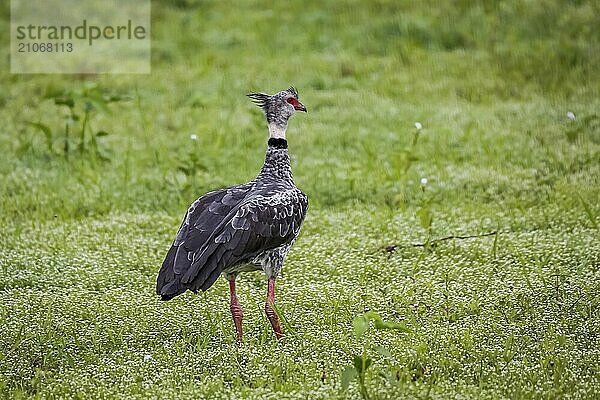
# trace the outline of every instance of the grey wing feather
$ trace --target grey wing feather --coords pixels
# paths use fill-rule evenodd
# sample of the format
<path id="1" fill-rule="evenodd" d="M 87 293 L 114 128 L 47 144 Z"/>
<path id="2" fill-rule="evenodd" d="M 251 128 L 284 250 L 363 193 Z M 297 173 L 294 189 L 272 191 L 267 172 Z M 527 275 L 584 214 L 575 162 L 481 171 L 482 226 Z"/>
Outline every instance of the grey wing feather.
<path id="1" fill-rule="evenodd" d="M 288 196 L 276 202 L 269 204 L 269 193 L 254 193 L 233 209 L 213 233 L 204 247 L 198 250 L 200 254 L 181 278 L 182 285 L 194 291 L 208 289 L 218 277 L 225 267 L 241 262 L 246 262 L 265 250 L 273 249 L 291 241 L 298 235 L 300 227 L 304 219 L 308 205 L 307 197 L 298 190 L 290 191 Z M 286 211 L 291 207 L 291 212 Z"/>
<path id="2" fill-rule="evenodd" d="M 166 256 L 158 275 L 156 291 L 164 300 L 168 300 L 188 289 L 181 284 L 181 277 L 190 267 L 198 250 L 203 247 L 213 232 L 225 218 L 229 211 L 242 201 L 252 187 L 252 183 L 245 184 L 215 191 L 208 193 L 197 200 L 189 207 L 175 239 L 169 251 Z"/>

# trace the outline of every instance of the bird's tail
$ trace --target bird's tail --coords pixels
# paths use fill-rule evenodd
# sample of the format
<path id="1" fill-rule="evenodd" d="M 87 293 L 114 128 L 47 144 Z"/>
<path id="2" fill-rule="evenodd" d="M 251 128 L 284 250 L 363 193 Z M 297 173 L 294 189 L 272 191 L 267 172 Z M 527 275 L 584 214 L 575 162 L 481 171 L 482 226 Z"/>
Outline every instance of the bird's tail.
<path id="1" fill-rule="evenodd" d="M 161 296 L 161 300 L 166 301 L 171 299 L 183 293 L 188 289 L 181 284 L 181 275 L 175 274 L 174 269 L 174 265 L 177 248 L 176 246 L 172 246 L 166 256 L 158 275 L 156 289 L 156 293 Z"/>

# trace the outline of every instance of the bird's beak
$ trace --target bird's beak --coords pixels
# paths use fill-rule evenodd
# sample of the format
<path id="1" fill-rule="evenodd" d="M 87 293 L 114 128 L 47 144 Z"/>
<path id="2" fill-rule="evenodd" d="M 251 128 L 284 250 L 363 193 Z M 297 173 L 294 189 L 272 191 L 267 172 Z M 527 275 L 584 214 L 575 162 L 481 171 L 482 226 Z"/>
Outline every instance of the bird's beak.
<path id="1" fill-rule="evenodd" d="M 294 109 L 298 111 L 308 112 L 305 106 L 300 102 L 298 101 L 296 105 L 294 105 Z"/>

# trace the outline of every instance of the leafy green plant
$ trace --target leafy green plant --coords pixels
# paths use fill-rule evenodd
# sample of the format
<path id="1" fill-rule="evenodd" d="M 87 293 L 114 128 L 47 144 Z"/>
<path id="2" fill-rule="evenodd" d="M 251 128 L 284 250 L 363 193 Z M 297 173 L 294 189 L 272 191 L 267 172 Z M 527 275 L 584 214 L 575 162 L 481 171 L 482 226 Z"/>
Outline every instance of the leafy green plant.
<path id="1" fill-rule="evenodd" d="M 77 90 L 49 93 L 46 97 L 53 101 L 54 105 L 67 111 L 64 117 L 64 127 L 61 132 L 59 127 L 52 128 L 50 123 L 39 121 L 27 121 L 28 125 L 43 133 L 46 141 L 47 150 L 50 154 L 62 156 L 67 159 L 74 154 L 82 155 L 87 154 L 92 155 L 104 161 L 110 161 L 110 150 L 97 139 L 110 135 L 106 130 L 92 128 L 92 121 L 95 115 L 99 112 L 111 113 L 108 104 L 124 100 L 124 96 L 113 94 L 106 94 L 96 85 L 91 84 Z"/>
<path id="2" fill-rule="evenodd" d="M 342 372 L 341 377 L 341 381 L 342 391 L 346 391 L 353 380 L 357 379 L 361 396 L 365 399 L 370 398 L 366 384 L 366 371 L 373 365 L 373 360 L 368 355 L 366 342 L 363 339 L 363 350 L 361 355 L 354 355 L 352 365 L 347 366 Z M 354 334 L 358 341 L 362 339 L 369 329 L 372 323 L 375 330 L 384 330 L 393 329 L 402 332 L 409 332 L 410 330 L 404 321 L 396 322 L 383 321 L 381 317 L 375 312 L 370 311 L 362 315 L 357 316 L 352 320 Z M 377 346 L 375 350 L 386 357 L 392 355 L 387 349 Z"/>
<path id="3" fill-rule="evenodd" d="M 196 176 L 199 172 L 208 170 L 206 165 L 201 158 L 201 147 L 198 143 L 198 136 L 195 134 L 191 134 L 190 139 L 192 143 L 187 149 L 185 154 L 183 154 L 178 163 L 177 170 L 183 173 L 187 177 L 187 182 L 183 188 L 186 189 L 195 187 L 196 180 Z"/>
<path id="4" fill-rule="evenodd" d="M 416 162 L 420 160 L 416 152 L 417 146 L 422 128 L 422 124 L 418 122 L 415 125 L 415 129 L 413 134 L 413 138 L 409 147 L 396 152 L 392 163 L 394 169 L 391 175 L 391 179 L 400 179 L 406 176 L 411 167 Z"/>

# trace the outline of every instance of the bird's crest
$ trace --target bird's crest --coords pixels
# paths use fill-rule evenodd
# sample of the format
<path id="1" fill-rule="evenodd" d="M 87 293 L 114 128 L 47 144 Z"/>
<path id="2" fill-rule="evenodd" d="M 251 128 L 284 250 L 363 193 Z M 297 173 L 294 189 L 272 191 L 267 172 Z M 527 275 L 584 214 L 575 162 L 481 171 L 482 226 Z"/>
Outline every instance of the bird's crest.
<path id="1" fill-rule="evenodd" d="M 264 109 L 265 109 L 271 96 L 267 94 L 263 93 L 251 93 L 246 95 L 258 106 Z"/>
<path id="2" fill-rule="evenodd" d="M 288 92 L 292 93 L 295 98 L 298 99 L 299 99 L 297 90 L 292 86 L 290 86 L 290 89 L 289 87 Z"/>

